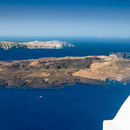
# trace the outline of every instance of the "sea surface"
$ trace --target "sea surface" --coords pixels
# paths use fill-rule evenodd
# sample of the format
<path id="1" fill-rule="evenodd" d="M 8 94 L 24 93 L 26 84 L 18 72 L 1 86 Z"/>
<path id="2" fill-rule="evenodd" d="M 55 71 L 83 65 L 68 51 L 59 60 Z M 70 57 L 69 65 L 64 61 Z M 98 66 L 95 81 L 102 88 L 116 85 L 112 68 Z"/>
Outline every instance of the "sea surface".
<path id="1" fill-rule="evenodd" d="M 80 84 L 69 86 L 65 86 L 64 88 L 56 89 L 0 89 L 0 129 L 3 130 L 102 130 L 103 120 L 109 120 L 113 118 L 122 104 L 128 96 L 130 92 L 130 85 L 123 86 L 122 84 L 114 84 L 116 83 L 108 85 L 92 85 Z"/>
<path id="2" fill-rule="evenodd" d="M 97 85 L 83 84 L 79 84 L 64 86 L 62 88 L 54 89 L 10 89 L 0 88 L 0 130 L 102 130 L 103 120 L 108 120 L 113 119 L 121 106 L 126 99 L 130 94 L 130 84 L 125 85 L 118 82 L 113 81 L 106 85 Z M 19 50 L 12 50 L 6 51 L 0 50 L 0 60 L 12 60 L 29 59 L 45 57 L 52 57 L 75 56 L 100 55 L 109 55 L 110 52 L 130 52 L 130 39 L 110 39 L 90 38 L 74 37 L 44 38 L 36 37 L 32 38 L 26 37 L 1 37 L 0 40 L 21 42 L 38 40 L 42 41 L 49 40 L 58 40 L 67 41 L 73 44 L 75 44 L 75 48 L 70 48 L 55 50 L 42 49 L 32 50 L 25 49 Z"/>
<path id="3" fill-rule="evenodd" d="M 0 49 L 0 60 L 9 60 L 32 59 L 44 57 L 55 57 L 74 56 L 79 56 L 98 55 L 109 55 L 111 51 L 112 52 L 130 52 L 130 39 L 126 39 L 108 38 L 94 38 L 76 37 L 0 37 L 0 41 L 8 41 L 23 42 L 39 40 L 40 41 L 57 40 L 66 41 L 71 43 L 75 45 L 75 47 L 62 49 L 23 49 L 13 49 L 6 51 L 2 51 L 4 50 Z"/>

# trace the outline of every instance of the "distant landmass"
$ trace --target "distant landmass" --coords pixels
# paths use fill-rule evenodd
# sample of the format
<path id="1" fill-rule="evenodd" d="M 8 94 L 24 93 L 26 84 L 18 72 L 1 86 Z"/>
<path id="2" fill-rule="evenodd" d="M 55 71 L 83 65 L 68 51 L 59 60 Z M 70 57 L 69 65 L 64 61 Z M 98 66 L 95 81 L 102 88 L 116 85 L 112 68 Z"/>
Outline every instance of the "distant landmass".
<path id="1" fill-rule="evenodd" d="M 2 41 L 0 41 L 0 48 L 5 49 L 3 50 L 8 50 L 14 48 L 21 48 L 36 49 L 62 49 L 68 47 L 74 47 L 74 45 L 70 43 L 67 42 L 54 40 L 55 41 L 39 41 L 35 40 L 37 41 L 29 42 L 18 43 L 14 42 Z"/>
<path id="2" fill-rule="evenodd" d="M 108 80 L 114 80 L 126 83 L 130 83 L 130 59 L 126 58 L 117 58 L 109 56 L 89 56 L 85 57 L 74 57 L 52 58 L 44 58 L 27 60 L 7 61 L 0 61 L 0 87 L 12 88 L 46 88 L 59 87 L 59 86 L 72 84 L 79 83 L 103 84 L 107 83 Z"/>

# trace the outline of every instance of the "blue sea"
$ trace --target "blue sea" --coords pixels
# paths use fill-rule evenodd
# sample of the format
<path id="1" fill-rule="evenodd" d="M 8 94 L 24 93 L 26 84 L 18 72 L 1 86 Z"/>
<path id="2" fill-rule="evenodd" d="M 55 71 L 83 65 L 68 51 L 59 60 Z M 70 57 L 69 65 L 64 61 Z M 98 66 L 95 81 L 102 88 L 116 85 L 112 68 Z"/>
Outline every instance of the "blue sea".
<path id="1" fill-rule="evenodd" d="M 59 49 L 55 50 L 47 49 L 38 49 L 34 50 L 24 49 L 16 49 L 5 51 L 4 51 L 0 49 L 0 60 L 10 60 L 29 59 L 45 57 L 55 57 L 74 56 L 79 56 L 98 55 L 109 55 L 110 52 L 130 52 L 130 39 L 126 39 L 108 38 L 94 38 L 76 37 L 0 37 L 0 41 L 8 41 L 23 42 L 39 40 L 40 41 L 57 40 L 66 41 L 71 43 L 75 45 L 75 47 L 71 48 Z"/>
<path id="2" fill-rule="evenodd" d="M 111 82 L 107 85 L 101 85 L 79 84 L 65 86 L 61 88 L 55 89 L 8 89 L 0 88 L 0 130 L 102 130 L 103 120 L 109 120 L 114 118 L 119 109 L 130 93 L 130 84 L 124 85 L 118 82 Z M 1 37 L 0 40 L 7 41 L 13 41 L 20 42 L 38 40 L 42 41 L 49 40 L 58 40 L 67 41 L 75 45 L 75 48 L 70 48 L 55 50 L 41 50 L 43 49 L 35 50 L 30 50 L 26 49 L 18 50 L 10 50 L 6 51 L 0 50 L 0 60 L 10 60 L 31 59 L 45 57 L 52 57 L 75 56 L 100 55 L 109 55 L 110 52 L 130 52 L 130 39 L 118 39 L 114 38 L 108 39 L 93 38 L 75 37 L 48 37 L 44 38 L 38 37 L 31 38 L 27 37 Z"/>

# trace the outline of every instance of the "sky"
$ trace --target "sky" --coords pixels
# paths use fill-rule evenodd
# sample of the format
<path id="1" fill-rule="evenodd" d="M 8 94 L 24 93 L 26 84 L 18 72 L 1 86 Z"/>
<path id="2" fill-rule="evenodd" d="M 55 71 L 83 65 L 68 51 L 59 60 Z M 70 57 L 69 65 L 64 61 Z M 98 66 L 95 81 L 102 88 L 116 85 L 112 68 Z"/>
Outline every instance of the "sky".
<path id="1" fill-rule="evenodd" d="M 116 37 L 125 38 L 130 37 L 130 0 L 0 0 L 0 36 L 74 36 L 97 37 Z"/>

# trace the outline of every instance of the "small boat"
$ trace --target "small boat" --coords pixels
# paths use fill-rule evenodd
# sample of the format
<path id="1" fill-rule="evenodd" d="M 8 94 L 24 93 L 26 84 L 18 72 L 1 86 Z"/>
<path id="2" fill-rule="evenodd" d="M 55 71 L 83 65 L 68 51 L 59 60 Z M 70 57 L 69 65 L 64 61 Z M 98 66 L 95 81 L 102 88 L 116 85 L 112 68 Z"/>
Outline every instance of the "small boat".
<path id="1" fill-rule="evenodd" d="M 40 96 L 40 98 L 43 98 L 43 96 Z"/>
<path id="2" fill-rule="evenodd" d="M 127 83 L 122 84 L 125 85 L 127 85 Z"/>

